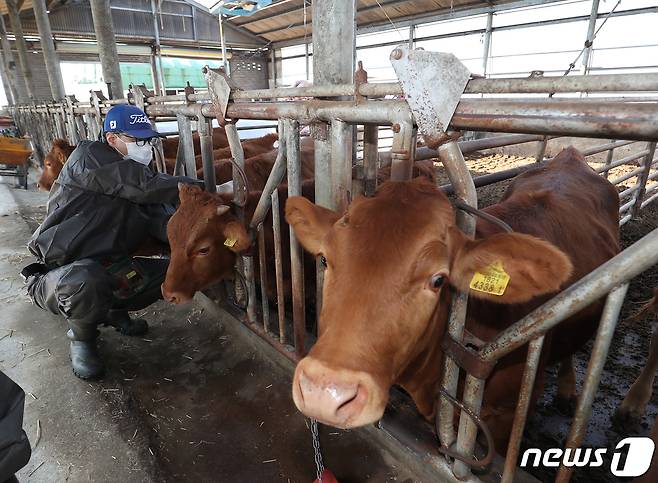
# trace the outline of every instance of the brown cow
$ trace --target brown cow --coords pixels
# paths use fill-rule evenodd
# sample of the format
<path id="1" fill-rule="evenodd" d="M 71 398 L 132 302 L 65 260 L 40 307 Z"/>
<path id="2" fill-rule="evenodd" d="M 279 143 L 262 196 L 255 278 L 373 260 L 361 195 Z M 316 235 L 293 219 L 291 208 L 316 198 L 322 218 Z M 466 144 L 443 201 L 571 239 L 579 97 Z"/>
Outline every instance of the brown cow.
<path id="1" fill-rule="evenodd" d="M 305 414 L 333 426 L 345 428 L 361 426 L 378 420 L 383 414 L 391 384 L 399 384 L 410 394 L 421 414 L 431 420 L 435 415 L 435 393 L 441 377 L 443 353 L 440 345 L 446 331 L 449 302 L 454 289 L 468 291 L 471 284 L 487 292 L 472 290 L 465 327 L 478 338 L 488 341 L 565 286 L 572 283 L 618 253 L 618 197 L 614 186 L 596 174 L 586 163 L 582 155 L 572 148 L 563 151 L 548 165 L 520 175 L 514 180 L 500 203 L 483 210 L 509 224 L 516 232 L 504 233 L 499 226 L 479 220 L 474 240 L 456 228 L 454 211 L 446 196 L 425 180 L 384 183 L 373 198 L 356 198 L 345 214 L 333 212 L 296 197 L 287 200 L 286 217 L 303 246 L 327 265 L 318 340 L 309 353 L 296 367 L 292 391 L 296 406 Z M 481 414 L 493 432 L 497 451 L 504 454 L 518 398 L 527 350 L 525 346 L 500 360 L 487 381 Z M 566 359 L 590 337 L 597 326 L 603 303 L 598 301 L 547 334 L 532 401 L 541 393 L 544 366 L 550 362 Z M 569 377 L 562 377 L 559 393 L 564 397 L 574 397 L 574 388 Z M 496 285 L 481 285 L 482 273 L 490 275 Z"/>
<path id="2" fill-rule="evenodd" d="M 260 191 L 263 189 L 276 160 L 278 150 L 273 150 L 247 158 L 247 152 L 245 149 L 245 173 L 249 181 L 249 188 L 253 191 Z M 301 144 L 300 152 L 301 156 L 301 176 L 303 180 L 309 180 L 314 178 L 314 150 L 312 141 Z M 216 184 L 220 184 L 225 183 L 233 179 L 233 165 L 230 159 L 221 159 L 214 162 Z M 202 179 L 203 170 L 200 168 L 197 172 L 198 177 Z"/>
<path id="3" fill-rule="evenodd" d="M 165 159 L 176 159 L 177 155 L 179 140 L 179 136 L 172 136 L 163 139 L 163 152 Z M 222 127 L 213 128 L 212 136 L 213 142 L 213 149 L 223 148 L 228 146 L 228 142 L 225 130 Z M 198 132 L 193 132 L 193 143 L 195 152 L 200 152 L 200 137 Z"/>
<path id="4" fill-rule="evenodd" d="M 235 217 L 226 209 L 231 199 L 231 194 L 208 194 L 195 187 L 184 185 L 180 189 L 180 206 L 168 224 L 168 236 L 171 249 L 171 261 L 162 290 L 165 299 L 173 303 L 180 303 L 190 300 L 196 291 L 201 290 L 218 281 L 232 277 L 236 253 L 248 246 L 244 225 L 238 226 Z M 250 220 L 277 154 L 268 153 L 245 161 L 245 169 L 251 188 L 245 210 L 246 220 Z M 307 143 L 302 143 L 302 164 L 303 194 L 307 199 L 314 200 L 313 165 L 313 148 Z M 274 276 L 274 256 L 271 215 L 267 217 L 264 229 L 268 268 L 268 279 Z M 309 283 L 305 293 L 310 296 L 315 293 L 313 285 L 315 264 L 309 259 L 305 266 L 305 279 Z M 288 228 L 286 223 L 282 227 L 282 250 L 284 261 L 288 256 Z M 423 174 L 434 183 L 433 172 L 424 162 L 419 162 L 418 172 Z M 284 297 L 290 289 L 289 263 L 284 263 Z M 285 183 L 278 187 L 281 211 L 287 198 L 287 187 Z M 234 247 L 228 248 L 223 244 L 227 238 L 241 240 Z M 275 280 L 271 279 L 268 284 L 269 297 L 274 298 Z M 254 264 L 258 280 L 259 263 L 256 257 Z M 220 216 L 215 213 L 215 208 L 223 212 Z M 226 177 L 231 176 L 231 171 L 227 170 Z M 385 170 L 379 174 L 387 175 Z"/>
<path id="5" fill-rule="evenodd" d="M 50 190 L 55 180 L 63 168 L 64 164 L 75 148 L 65 140 L 59 139 L 54 139 L 51 149 L 45 157 L 43 171 L 37 183 L 37 187 L 39 190 L 48 191 Z"/>
<path id="6" fill-rule="evenodd" d="M 230 210 L 231 195 L 217 193 L 213 194 L 205 192 L 196 186 L 181 184 L 179 188 L 180 192 L 180 205 L 166 227 L 171 251 L 171 257 L 165 280 L 162 286 L 163 297 L 169 302 L 177 304 L 189 301 L 197 291 L 204 289 L 213 283 L 232 278 L 237 254 L 250 247 L 252 240 L 245 227 Z M 274 254 L 271 210 L 264 223 L 266 253 Z M 253 191 L 249 193 L 245 210 L 245 218 L 250 221 L 262 193 Z M 281 232 L 283 260 L 289 260 L 289 230 L 287 224 L 282 220 Z M 274 298 L 275 278 L 274 255 L 269 255 L 267 260 L 270 298 Z M 279 189 L 281 219 L 283 220 L 283 209 L 287 195 L 287 187 L 282 185 Z M 314 199 L 314 185 L 311 181 L 303 183 L 303 194 Z M 289 293 L 290 280 L 289 263 L 283 262 L 284 283 Z M 259 277 L 259 260 L 256 252 L 254 259 L 254 266 L 257 281 Z"/>

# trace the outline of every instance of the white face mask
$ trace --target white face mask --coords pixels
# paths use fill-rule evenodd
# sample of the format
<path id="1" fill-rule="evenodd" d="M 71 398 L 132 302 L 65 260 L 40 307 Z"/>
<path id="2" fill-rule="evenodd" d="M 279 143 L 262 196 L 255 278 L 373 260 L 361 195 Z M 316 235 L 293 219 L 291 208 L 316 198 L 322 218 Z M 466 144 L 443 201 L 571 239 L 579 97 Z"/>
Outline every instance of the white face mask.
<path id="1" fill-rule="evenodd" d="M 131 159 L 141 164 L 145 165 L 149 165 L 153 158 L 152 146 L 148 142 L 143 146 L 139 146 L 134 142 L 128 143 L 122 140 L 126 146 L 127 150 L 127 154 L 126 157 Z"/>

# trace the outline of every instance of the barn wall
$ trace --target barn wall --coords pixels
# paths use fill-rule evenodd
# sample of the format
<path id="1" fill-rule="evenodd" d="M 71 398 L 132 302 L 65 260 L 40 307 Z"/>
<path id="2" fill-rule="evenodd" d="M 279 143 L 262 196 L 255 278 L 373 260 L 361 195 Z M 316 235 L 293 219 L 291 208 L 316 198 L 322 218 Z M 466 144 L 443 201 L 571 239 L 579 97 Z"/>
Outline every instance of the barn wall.
<path id="1" fill-rule="evenodd" d="M 243 54 L 241 55 L 234 53 L 232 58 L 229 63 L 230 65 L 231 77 L 241 89 L 265 89 L 269 87 L 268 82 L 268 74 L 267 59 L 266 55 Z"/>

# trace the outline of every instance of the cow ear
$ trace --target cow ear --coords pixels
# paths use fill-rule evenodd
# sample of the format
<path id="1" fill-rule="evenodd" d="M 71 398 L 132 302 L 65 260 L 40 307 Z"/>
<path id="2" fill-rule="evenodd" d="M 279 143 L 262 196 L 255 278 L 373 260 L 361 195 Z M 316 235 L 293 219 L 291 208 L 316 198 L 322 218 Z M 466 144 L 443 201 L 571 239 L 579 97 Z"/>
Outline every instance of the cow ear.
<path id="1" fill-rule="evenodd" d="M 568 256 L 553 244 L 529 235 L 517 233 L 500 233 L 481 240 L 471 240 L 454 226 L 447 232 L 452 259 L 449 279 L 452 285 L 462 291 L 470 291 L 471 296 L 496 302 L 508 304 L 523 303 L 537 296 L 558 291 L 572 274 L 573 266 Z"/>
<path id="2" fill-rule="evenodd" d="M 200 187 L 196 185 L 189 184 L 181 182 L 178 183 L 179 197 L 181 203 L 188 199 L 194 194 L 202 191 Z"/>
<path id="3" fill-rule="evenodd" d="M 225 238 L 223 244 L 230 250 L 236 253 L 239 253 L 249 248 L 251 244 L 251 239 L 242 223 L 235 221 L 230 221 L 225 224 L 222 230 L 222 233 Z"/>
<path id="4" fill-rule="evenodd" d="M 322 241 L 335 222 L 340 218 L 339 214 L 331 210 L 315 205 L 307 199 L 303 197 L 292 197 L 287 200 L 285 211 L 285 218 L 289 225 L 293 228 L 295 235 L 304 248 L 313 255 L 319 255 L 322 251 Z"/>

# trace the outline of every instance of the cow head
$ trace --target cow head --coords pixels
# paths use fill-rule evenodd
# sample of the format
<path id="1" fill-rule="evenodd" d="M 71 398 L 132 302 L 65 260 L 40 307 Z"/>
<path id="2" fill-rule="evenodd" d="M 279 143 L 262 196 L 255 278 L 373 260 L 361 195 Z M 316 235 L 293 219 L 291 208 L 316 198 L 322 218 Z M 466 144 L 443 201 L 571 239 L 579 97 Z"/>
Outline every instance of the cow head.
<path id="1" fill-rule="evenodd" d="M 54 139 L 51 149 L 45 157 L 43 171 L 37 183 L 38 190 L 49 191 L 63 168 L 64 164 L 75 147 L 68 144 L 70 143 L 62 139 Z"/>
<path id="2" fill-rule="evenodd" d="M 301 244 L 326 265 L 318 340 L 296 369 L 293 384 L 293 398 L 300 411 L 327 424 L 344 428 L 361 426 L 378 420 L 383 414 L 391 385 L 399 384 L 409 392 L 421 413 L 428 418 L 434 415 L 434 392 L 440 376 L 440 343 L 446 327 L 450 287 L 467 291 L 475 273 L 485 272 L 490 265 L 500 263 L 510 280 L 501 296 L 472 291 L 470 295 L 506 304 L 521 303 L 541 294 L 556 291 L 570 275 L 572 268 L 567 256 L 551 244 L 530 236 L 516 233 L 503 233 L 479 240 L 472 240 L 456 227 L 453 209 L 445 195 L 427 181 L 420 178 L 409 182 L 386 182 L 373 198 L 357 198 L 344 215 L 320 207 L 301 197 L 291 197 L 286 204 L 286 218 Z"/>
<path id="3" fill-rule="evenodd" d="M 194 296 L 195 292 L 207 287 L 214 282 L 230 276 L 235 262 L 235 254 L 248 248 L 250 244 L 250 238 L 244 226 L 231 214 L 227 199 L 218 194 L 211 194 L 203 191 L 197 186 L 181 184 L 179 186 L 180 206 L 170 220 L 167 227 L 167 233 L 171 251 L 171 259 L 161 291 L 166 301 L 177 304 L 188 301 Z"/>

